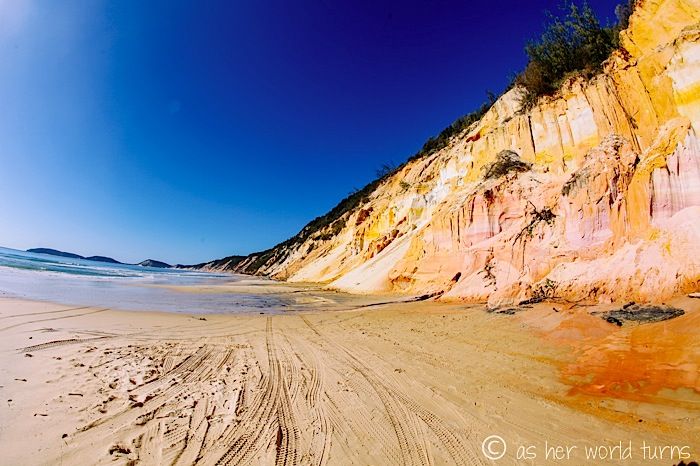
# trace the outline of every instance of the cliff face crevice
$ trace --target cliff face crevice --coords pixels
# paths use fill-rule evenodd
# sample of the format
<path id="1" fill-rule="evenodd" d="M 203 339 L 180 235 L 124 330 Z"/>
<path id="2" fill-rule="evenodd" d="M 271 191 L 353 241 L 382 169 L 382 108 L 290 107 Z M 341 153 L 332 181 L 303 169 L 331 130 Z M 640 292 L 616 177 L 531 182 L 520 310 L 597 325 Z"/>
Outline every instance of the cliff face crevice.
<path id="1" fill-rule="evenodd" d="M 488 300 L 495 303 L 553 296 L 574 300 L 662 300 L 675 293 L 696 290 L 700 282 L 700 149 L 697 133 L 700 123 L 700 0 L 643 0 L 632 15 L 629 28 L 621 33 L 623 47 L 606 62 L 603 73 L 588 81 L 571 78 L 555 97 L 543 99 L 527 113 L 520 113 L 519 90 L 514 88 L 499 98 L 480 120 L 437 153 L 410 162 L 381 182 L 362 203 L 322 230 L 286 243 L 238 263 L 233 269 L 296 281 L 312 281 L 354 292 L 398 291 L 417 294 L 442 293 L 442 299 Z"/>

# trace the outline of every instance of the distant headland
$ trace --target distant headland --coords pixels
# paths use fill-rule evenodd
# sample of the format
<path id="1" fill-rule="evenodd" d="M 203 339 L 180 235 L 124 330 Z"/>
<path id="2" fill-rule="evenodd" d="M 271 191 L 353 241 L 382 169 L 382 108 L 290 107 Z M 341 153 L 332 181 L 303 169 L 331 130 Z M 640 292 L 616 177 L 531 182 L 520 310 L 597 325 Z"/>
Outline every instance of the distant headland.
<path id="1" fill-rule="evenodd" d="M 115 264 L 135 265 L 147 267 L 164 268 L 171 268 L 171 265 L 161 261 L 151 259 L 147 259 L 136 264 L 128 264 L 109 257 L 96 255 L 97 256 L 82 256 L 74 253 L 66 252 L 49 248 L 32 248 L 27 250 L 27 252 L 34 253 L 44 254 L 69 258 L 85 260 Z"/>

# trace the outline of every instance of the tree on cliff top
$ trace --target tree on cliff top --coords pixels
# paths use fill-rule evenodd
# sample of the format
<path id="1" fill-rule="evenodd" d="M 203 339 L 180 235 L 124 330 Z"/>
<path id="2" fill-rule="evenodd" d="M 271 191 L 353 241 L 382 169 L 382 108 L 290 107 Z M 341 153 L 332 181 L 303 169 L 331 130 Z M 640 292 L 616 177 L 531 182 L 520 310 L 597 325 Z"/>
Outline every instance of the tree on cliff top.
<path id="1" fill-rule="evenodd" d="M 516 77 L 515 84 L 522 86 L 525 92 L 522 103 L 524 110 L 532 107 L 542 95 L 553 95 L 568 77 L 575 75 L 591 77 L 600 72 L 603 63 L 619 45 L 619 32 L 627 27 L 635 1 L 629 0 L 615 9 L 619 21 L 613 26 L 603 27 L 588 4 L 584 2 L 581 7 L 571 2 L 565 10 L 565 15 L 559 16 L 548 14 L 548 24 L 539 40 L 528 43 L 525 48 L 529 61 L 524 71 Z"/>

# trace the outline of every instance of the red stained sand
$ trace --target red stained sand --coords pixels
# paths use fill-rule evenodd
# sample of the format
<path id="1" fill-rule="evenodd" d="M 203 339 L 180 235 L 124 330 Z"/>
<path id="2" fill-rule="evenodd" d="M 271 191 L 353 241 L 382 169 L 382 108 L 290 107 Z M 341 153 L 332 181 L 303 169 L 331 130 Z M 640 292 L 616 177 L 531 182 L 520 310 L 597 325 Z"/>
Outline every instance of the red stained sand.
<path id="1" fill-rule="evenodd" d="M 528 323 L 540 328 L 546 339 L 568 348 L 572 356 L 561 362 L 560 370 L 562 380 L 570 386 L 569 395 L 581 394 L 664 404 L 700 406 L 700 308 L 686 310 L 686 315 L 665 322 L 642 324 L 629 323 L 621 328 L 590 315 L 584 307 L 545 316 L 545 324 L 535 322 L 536 316 L 527 318 Z"/>

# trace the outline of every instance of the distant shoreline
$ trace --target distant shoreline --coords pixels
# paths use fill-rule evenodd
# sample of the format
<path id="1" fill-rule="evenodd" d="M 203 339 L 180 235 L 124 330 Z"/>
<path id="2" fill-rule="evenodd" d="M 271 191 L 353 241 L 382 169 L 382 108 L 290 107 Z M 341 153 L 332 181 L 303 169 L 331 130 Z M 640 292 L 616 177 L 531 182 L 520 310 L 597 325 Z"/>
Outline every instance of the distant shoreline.
<path id="1" fill-rule="evenodd" d="M 132 264 L 119 261 L 110 257 L 102 256 L 82 256 L 74 253 L 66 252 L 50 248 L 31 248 L 26 250 L 26 252 L 38 254 L 42 254 L 54 256 L 99 262 L 115 264 L 130 265 L 134 265 L 147 267 L 164 268 L 173 268 L 174 266 L 158 260 L 148 259 L 142 261 L 138 263 Z"/>

